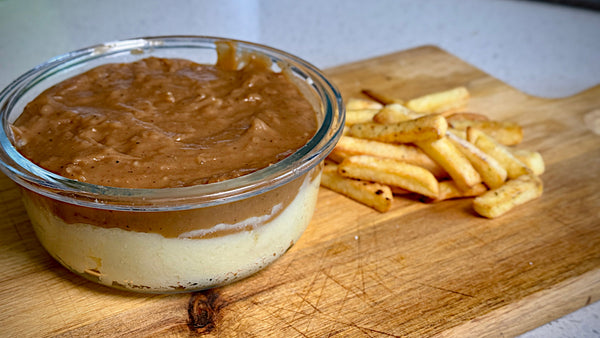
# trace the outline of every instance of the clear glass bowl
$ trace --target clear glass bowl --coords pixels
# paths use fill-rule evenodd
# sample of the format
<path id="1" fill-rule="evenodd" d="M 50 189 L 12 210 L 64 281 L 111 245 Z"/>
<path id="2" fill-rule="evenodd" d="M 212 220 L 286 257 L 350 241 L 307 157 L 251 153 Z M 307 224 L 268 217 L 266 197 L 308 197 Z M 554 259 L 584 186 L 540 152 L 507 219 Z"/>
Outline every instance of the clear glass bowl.
<path id="1" fill-rule="evenodd" d="M 226 284 L 247 276 L 263 268 L 289 249 L 298 239 L 310 221 L 315 206 L 323 160 L 334 147 L 342 132 L 344 121 L 344 110 L 340 94 L 333 84 L 314 66 L 290 54 L 254 43 L 202 36 L 167 36 L 142 38 L 112 42 L 75 51 L 53 58 L 21 76 L 0 93 L 0 169 L 22 188 L 24 203 L 40 242 L 55 259 L 74 272 L 96 282 L 117 288 L 141 292 L 162 293 L 195 291 Z M 286 69 L 313 105 L 318 115 L 319 127 L 313 138 L 304 146 L 278 163 L 244 176 L 215 183 L 187 187 L 158 189 L 132 189 L 101 186 L 68 179 L 43 169 L 22 156 L 13 145 L 10 125 L 22 112 L 26 104 L 52 85 L 102 64 L 131 62 L 148 57 L 181 58 L 204 64 L 214 64 L 217 58 L 216 44 L 221 41 L 234 41 L 237 52 L 262 54 L 270 58 L 276 71 Z M 162 236 L 155 230 L 175 226 L 179 222 L 193 225 L 197 230 L 172 237 Z M 127 231 L 128 223 L 147 226 L 146 231 Z M 280 200 L 291 201 L 284 205 Z"/>

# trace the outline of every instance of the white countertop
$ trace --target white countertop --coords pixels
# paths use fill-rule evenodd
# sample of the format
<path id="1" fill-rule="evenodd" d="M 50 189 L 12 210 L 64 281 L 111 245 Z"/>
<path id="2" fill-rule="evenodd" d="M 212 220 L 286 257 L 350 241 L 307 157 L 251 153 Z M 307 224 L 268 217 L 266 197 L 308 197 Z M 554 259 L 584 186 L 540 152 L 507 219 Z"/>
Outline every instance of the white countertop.
<path id="1" fill-rule="evenodd" d="M 319 67 L 324 68 L 428 44 L 436 45 L 528 94 L 547 97 L 564 97 L 600 84 L 600 12 L 538 2 L 520 1 L 440 0 L 436 1 L 324 0 L 281 1 L 235 0 L 210 1 L 118 0 L 91 1 L 45 0 L 0 0 L 0 87 L 4 87 L 22 73 L 54 56 L 76 49 L 107 41 L 151 35 L 207 35 L 228 37 L 262 43 L 296 54 Z M 600 337 L 600 301 L 527 333 L 523 337 Z"/>

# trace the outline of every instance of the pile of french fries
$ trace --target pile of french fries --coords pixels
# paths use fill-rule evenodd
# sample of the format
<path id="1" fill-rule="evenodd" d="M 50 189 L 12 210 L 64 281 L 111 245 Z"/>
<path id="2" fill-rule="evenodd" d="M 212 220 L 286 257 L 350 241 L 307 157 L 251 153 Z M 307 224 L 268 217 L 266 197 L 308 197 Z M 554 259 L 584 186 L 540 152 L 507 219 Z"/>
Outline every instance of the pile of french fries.
<path id="1" fill-rule="evenodd" d="M 466 88 L 460 87 L 445 91 L 433 93 L 406 101 L 369 90 L 362 91 L 370 98 L 353 98 L 348 100 L 344 134 L 326 161 L 321 185 L 383 212 L 390 210 L 395 196 L 417 194 L 419 200 L 434 202 L 458 198 L 473 198 L 473 208 L 479 215 L 489 218 L 495 218 L 522 204 L 541 196 L 544 185 L 539 177 L 546 169 L 540 152 L 515 148 L 523 139 L 522 127 L 514 123 L 491 120 L 483 114 L 466 112 L 470 94 Z"/>

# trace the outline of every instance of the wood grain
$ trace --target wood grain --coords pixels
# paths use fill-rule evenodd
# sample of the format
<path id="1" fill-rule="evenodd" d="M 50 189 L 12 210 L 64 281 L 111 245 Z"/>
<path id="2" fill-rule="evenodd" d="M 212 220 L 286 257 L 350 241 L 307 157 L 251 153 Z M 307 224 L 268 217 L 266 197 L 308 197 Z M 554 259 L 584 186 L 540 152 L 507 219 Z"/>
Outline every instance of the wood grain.
<path id="1" fill-rule="evenodd" d="M 87 281 L 68 272 L 46 254 L 36 240 L 14 184 L 2 174 L 0 180 L 0 336 L 40 337 L 55 336 L 248 336 L 322 337 L 327 336 L 510 336 L 519 334 L 600 299 L 600 132 L 597 126 L 600 113 L 600 85 L 568 98 L 549 100 L 526 95 L 436 47 L 426 46 L 326 70 L 346 98 L 359 95 L 361 90 L 369 87 L 403 99 L 460 85 L 467 87 L 472 95 L 469 109 L 497 119 L 515 121 L 524 127 L 525 138 L 521 147 L 540 151 L 547 162 L 544 196 L 494 221 L 475 216 L 469 200 L 457 200 L 430 205 L 397 197 L 391 212 L 382 214 L 322 188 L 314 218 L 299 242 L 278 261 L 250 278 L 228 286 L 192 294 L 164 295 L 140 295 L 112 290 Z"/>

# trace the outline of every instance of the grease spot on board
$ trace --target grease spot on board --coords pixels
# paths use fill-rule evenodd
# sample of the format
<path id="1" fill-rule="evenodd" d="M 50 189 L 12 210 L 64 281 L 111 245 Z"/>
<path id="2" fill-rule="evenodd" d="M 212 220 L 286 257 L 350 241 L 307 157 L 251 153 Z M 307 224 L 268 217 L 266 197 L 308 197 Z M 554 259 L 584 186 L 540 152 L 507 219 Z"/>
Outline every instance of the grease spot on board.
<path id="1" fill-rule="evenodd" d="M 329 256 L 335 256 L 349 249 L 350 248 L 347 244 L 341 243 L 335 243 L 328 248 L 326 254 Z"/>

